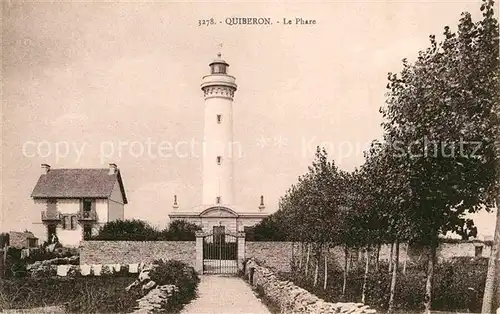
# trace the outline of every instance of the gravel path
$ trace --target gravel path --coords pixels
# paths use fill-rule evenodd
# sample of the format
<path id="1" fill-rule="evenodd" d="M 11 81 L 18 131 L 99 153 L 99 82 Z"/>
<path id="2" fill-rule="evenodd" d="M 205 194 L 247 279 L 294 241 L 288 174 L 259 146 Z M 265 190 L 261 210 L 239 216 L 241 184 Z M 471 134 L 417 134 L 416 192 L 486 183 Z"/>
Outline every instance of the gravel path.
<path id="1" fill-rule="evenodd" d="M 267 308 L 256 296 L 248 284 L 238 277 L 233 277 L 218 275 L 205 275 L 201 277 L 201 281 L 198 287 L 198 297 L 185 306 L 181 314 L 230 313 L 243 313 L 268 314 L 272 313 Z"/>

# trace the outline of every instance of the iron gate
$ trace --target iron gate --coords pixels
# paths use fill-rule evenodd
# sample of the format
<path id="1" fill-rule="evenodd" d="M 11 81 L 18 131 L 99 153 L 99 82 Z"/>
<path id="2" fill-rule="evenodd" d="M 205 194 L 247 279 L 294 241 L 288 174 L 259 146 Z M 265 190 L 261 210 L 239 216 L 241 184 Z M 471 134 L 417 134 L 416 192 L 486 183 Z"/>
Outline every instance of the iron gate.
<path id="1" fill-rule="evenodd" d="M 238 266 L 237 262 L 238 254 L 237 248 L 238 244 L 238 238 L 234 235 L 214 232 L 214 233 L 203 237 L 203 274 L 236 274 L 238 271 Z"/>

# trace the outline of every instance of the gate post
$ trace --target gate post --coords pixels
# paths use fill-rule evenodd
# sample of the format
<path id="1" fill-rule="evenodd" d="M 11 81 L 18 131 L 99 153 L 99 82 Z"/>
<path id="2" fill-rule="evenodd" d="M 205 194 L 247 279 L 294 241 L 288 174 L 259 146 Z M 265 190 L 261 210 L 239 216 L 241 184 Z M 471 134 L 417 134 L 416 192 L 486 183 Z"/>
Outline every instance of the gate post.
<path id="1" fill-rule="evenodd" d="M 199 273 L 199 274 L 203 274 L 203 245 L 204 233 L 199 231 L 197 232 L 196 233 L 196 252 L 195 271 Z"/>
<path id="2" fill-rule="evenodd" d="M 245 259 L 245 233 L 243 232 L 238 232 L 237 235 L 238 239 L 237 237 L 238 245 L 237 243 L 238 270 L 243 270 L 243 263 Z"/>

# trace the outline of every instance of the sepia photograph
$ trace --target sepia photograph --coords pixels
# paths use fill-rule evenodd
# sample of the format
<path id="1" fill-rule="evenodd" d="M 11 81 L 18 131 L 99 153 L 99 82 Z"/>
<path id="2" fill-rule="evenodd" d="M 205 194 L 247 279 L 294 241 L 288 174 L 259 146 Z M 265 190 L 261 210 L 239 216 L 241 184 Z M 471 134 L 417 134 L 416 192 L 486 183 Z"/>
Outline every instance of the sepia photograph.
<path id="1" fill-rule="evenodd" d="M 0 313 L 81 313 L 276 314 L 280 313 L 411 314 L 500 314 L 500 85 L 498 0 L 360 0 L 346 1 L 252 0 L 248 1 L 98 0 L 1 0 L 0 223 Z"/>

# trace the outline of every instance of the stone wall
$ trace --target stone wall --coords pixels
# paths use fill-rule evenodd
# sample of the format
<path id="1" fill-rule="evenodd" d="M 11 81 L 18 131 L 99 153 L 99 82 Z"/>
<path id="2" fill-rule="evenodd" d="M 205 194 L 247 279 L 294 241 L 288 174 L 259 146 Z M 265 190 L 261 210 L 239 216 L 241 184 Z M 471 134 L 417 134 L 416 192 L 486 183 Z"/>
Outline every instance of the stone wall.
<path id="1" fill-rule="evenodd" d="M 170 259 L 182 261 L 191 266 L 195 266 L 196 254 L 196 250 L 195 241 L 82 241 L 80 244 L 80 264 L 120 264 L 143 263 L 151 262 L 156 259 Z"/>
<path id="2" fill-rule="evenodd" d="M 355 302 L 343 303 L 338 302 L 336 303 L 326 302 L 306 290 L 295 285 L 293 282 L 280 280 L 270 269 L 259 265 L 253 260 L 249 260 L 245 266 L 245 274 L 250 283 L 254 287 L 258 287 L 268 300 L 280 308 L 280 313 L 342 313 L 361 314 L 376 313 L 376 311 L 361 303 L 353 303 Z"/>
<path id="3" fill-rule="evenodd" d="M 299 259 L 301 254 L 301 247 L 300 243 L 286 242 L 247 242 L 245 246 L 245 258 L 254 258 L 264 266 L 268 267 L 281 272 L 286 272 L 290 271 L 290 266 L 293 259 Z M 480 256 L 485 257 L 489 257 L 491 250 L 491 245 L 480 242 L 471 241 L 460 243 L 441 243 L 437 251 L 437 257 L 439 261 L 447 260 L 454 257 L 475 257 L 477 247 L 482 247 Z M 400 263 L 413 262 L 419 262 L 427 259 L 427 248 L 409 247 L 403 242 L 400 246 L 400 252 L 399 259 Z M 338 246 L 329 249 L 328 260 L 330 265 L 342 269 L 344 264 L 345 255 L 343 247 Z M 379 254 L 379 260 L 388 262 L 391 254 L 391 245 L 382 245 Z M 364 259 L 366 253 L 361 250 L 353 250 L 350 250 L 350 264 Z M 305 245 L 303 258 L 305 259 L 307 249 Z M 375 252 L 371 251 L 371 258 L 374 259 Z"/>
<path id="4" fill-rule="evenodd" d="M 288 242 L 247 242 L 245 244 L 245 258 L 253 258 L 255 259 L 264 266 L 269 267 L 276 271 L 283 272 L 289 272 L 291 267 L 291 263 L 298 250 L 298 243 Z"/>

